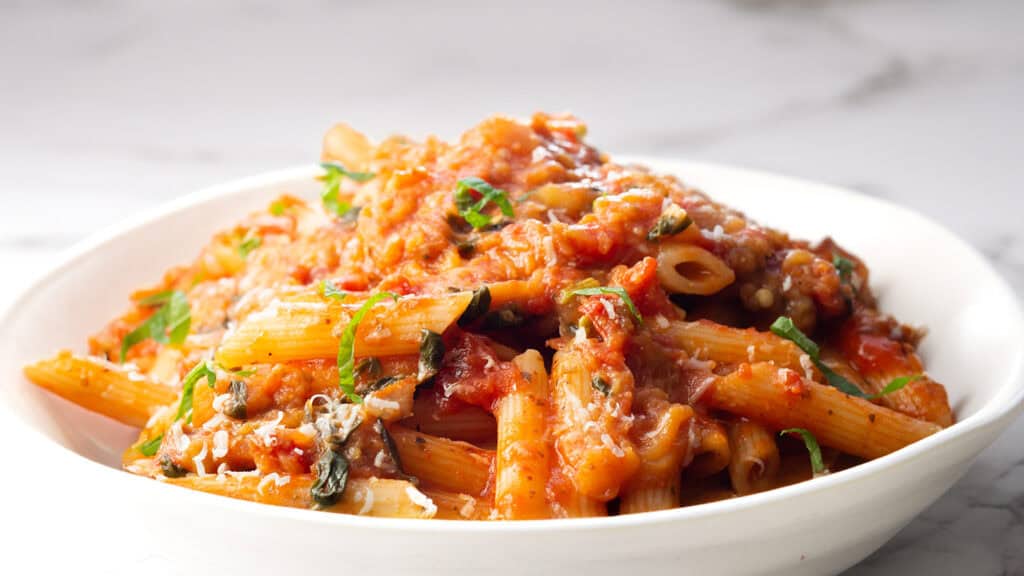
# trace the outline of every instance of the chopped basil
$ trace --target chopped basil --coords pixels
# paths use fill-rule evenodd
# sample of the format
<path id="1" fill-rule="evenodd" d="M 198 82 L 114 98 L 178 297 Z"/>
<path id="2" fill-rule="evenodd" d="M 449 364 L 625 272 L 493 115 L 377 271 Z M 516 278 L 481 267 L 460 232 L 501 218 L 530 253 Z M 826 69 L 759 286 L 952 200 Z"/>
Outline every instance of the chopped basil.
<path id="1" fill-rule="evenodd" d="M 375 377 L 379 375 L 382 369 L 381 361 L 375 357 L 369 357 L 361 360 L 354 368 L 354 374 L 356 377 L 364 375 Z"/>
<path id="2" fill-rule="evenodd" d="M 422 329 L 419 351 L 419 357 L 417 378 L 420 383 L 424 383 L 434 377 L 440 368 L 445 352 L 445 347 L 441 335 L 427 329 Z"/>
<path id="3" fill-rule="evenodd" d="M 402 469 L 399 453 L 393 439 L 382 420 L 378 418 L 373 426 L 380 436 L 387 456 L 393 463 L 397 471 L 401 473 Z"/>
<path id="4" fill-rule="evenodd" d="M 334 299 L 339 301 L 343 300 L 349 294 L 339 289 L 331 280 L 323 280 L 321 284 L 321 292 L 324 297 Z"/>
<path id="5" fill-rule="evenodd" d="M 187 416 L 187 422 L 191 422 L 192 414 L 194 390 L 196 385 L 202 378 L 206 378 L 208 386 L 212 388 L 216 381 L 216 372 L 211 362 L 205 361 L 200 361 L 197 365 L 190 370 L 185 377 L 182 387 L 182 397 L 175 418 L 177 420 Z"/>
<path id="6" fill-rule="evenodd" d="M 347 485 L 349 469 L 349 463 L 346 457 L 333 449 L 324 449 L 314 467 L 316 479 L 311 487 L 310 492 L 316 508 L 323 508 L 331 506 L 340 499 Z"/>
<path id="7" fill-rule="evenodd" d="M 809 431 L 803 428 L 790 428 L 780 431 L 780 435 L 791 434 L 799 434 L 802 438 L 805 445 L 809 453 L 811 465 L 814 476 L 818 476 L 827 472 L 823 460 L 819 444 L 814 435 Z"/>
<path id="8" fill-rule="evenodd" d="M 870 399 L 876 399 L 897 392 L 911 382 L 921 379 L 923 376 L 920 374 L 914 374 L 895 378 L 890 381 L 879 393 L 869 396 Z"/>
<path id="9" fill-rule="evenodd" d="M 805 353 L 809 356 L 812 362 L 825 377 L 828 384 L 851 396 L 862 398 L 868 397 L 859 387 L 831 369 L 820 360 L 820 349 L 815 343 L 797 328 L 790 318 L 783 316 L 776 319 L 770 328 L 773 333 L 792 342 Z"/>
<path id="10" fill-rule="evenodd" d="M 627 292 L 621 287 L 600 287 L 595 287 L 575 288 L 565 292 L 560 297 L 560 301 L 564 302 L 574 296 L 585 296 L 604 295 L 608 294 L 618 296 L 638 323 L 642 323 L 642 317 Z"/>
<path id="11" fill-rule="evenodd" d="M 479 288 L 473 292 L 471 300 L 457 322 L 459 326 L 466 326 L 487 314 L 491 301 L 491 296 L 489 288 L 486 285 Z"/>
<path id="12" fill-rule="evenodd" d="M 833 260 L 833 265 L 836 269 L 842 283 L 850 284 L 851 276 L 854 270 L 854 263 L 850 260 L 839 255 L 834 255 Z"/>
<path id="13" fill-rule="evenodd" d="M 145 456 L 150 457 L 154 456 L 160 448 L 163 438 L 162 434 L 142 443 L 138 447 L 138 451 Z"/>
<path id="14" fill-rule="evenodd" d="M 280 201 L 276 201 L 270 205 L 270 213 L 275 216 L 281 216 L 286 212 L 286 207 L 284 203 Z"/>
<path id="15" fill-rule="evenodd" d="M 247 385 L 245 381 L 241 380 L 231 380 L 229 386 L 228 392 L 229 396 L 223 405 L 223 412 L 225 415 L 238 420 L 245 420 L 247 417 Z"/>
<path id="16" fill-rule="evenodd" d="M 474 228 L 482 228 L 491 223 L 491 216 L 481 212 L 492 202 L 498 206 L 502 214 L 510 218 L 514 216 L 514 211 L 506 192 L 496 188 L 480 178 L 472 177 L 458 180 L 454 194 L 454 201 L 461 216 Z M 480 199 L 476 200 L 472 193 L 474 191 L 480 195 Z"/>
<path id="17" fill-rule="evenodd" d="M 166 454 L 165 454 L 160 458 L 159 462 L 162 473 L 169 478 L 178 478 L 186 475 L 188 471 L 179 465 Z"/>
<path id="18" fill-rule="evenodd" d="M 525 315 L 513 304 L 510 304 L 488 313 L 484 316 L 483 323 L 484 328 L 490 330 L 497 330 L 513 328 L 517 328 L 521 326 L 525 323 L 526 319 Z"/>
<path id="19" fill-rule="evenodd" d="M 340 183 L 342 178 L 347 177 L 358 182 L 366 182 L 376 175 L 372 173 L 356 172 L 350 171 L 340 164 L 335 162 L 323 162 L 319 165 L 326 171 L 323 179 L 325 187 L 321 193 L 321 200 L 326 211 L 340 217 L 350 218 L 350 212 L 354 209 L 351 205 L 339 198 Z"/>
<path id="20" fill-rule="evenodd" d="M 378 302 L 387 298 L 391 298 L 397 302 L 398 295 L 388 292 L 381 292 L 370 296 L 351 317 L 340 338 L 337 359 L 339 386 L 348 398 L 355 403 L 362 403 L 362 398 L 355 392 L 354 363 L 354 348 L 356 331 L 359 324 L 373 306 Z"/>
<path id="21" fill-rule="evenodd" d="M 123 338 L 120 353 L 120 363 L 124 362 L 128 351 L 137 344 L 147 339 L 151 339 L 162 344 L 180 345 L 188 335 L 191 325 L 190 305 L 186 295 L 180 291 L 174 290 L 154 294 L 139 301 L 139 305 L 146 307 L 161 306 L 158 310 Z"/>
<path id="22" fill-rule="evenodd" d="M 683 209 L 672 203 L 661 215 L 656 223 L 650 230 L 647 235 L 647 241 L 660 241 L 661 238 L 673 236 L 680 233 L 686 229 L 692 224 L 692 220 Z"/>
<path id="23" fill-rule="evenodd" d="M 591 382 L 593 388 L 601 393 L 606 397 L 610 395 L 611 389 L 610 384 L 599 375 L 593 375 Z"/>
<path id="24" fill-rule="evenodd" d="M 238 247 L 238 252 L 243 259 L 247 257 L 250 253 L 261 245 L 261 239 L 259 236 L 251 235 L 247 235 L 240 243 Z"/>

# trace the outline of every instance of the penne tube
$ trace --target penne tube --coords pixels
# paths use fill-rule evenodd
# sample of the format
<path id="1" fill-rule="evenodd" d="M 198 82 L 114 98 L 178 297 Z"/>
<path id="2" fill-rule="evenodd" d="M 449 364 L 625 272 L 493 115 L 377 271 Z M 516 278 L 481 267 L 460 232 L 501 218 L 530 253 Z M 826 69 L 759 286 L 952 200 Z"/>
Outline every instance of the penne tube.
<path id="1" fill-rule="evenodd" d="M 27 377 L 37 385 L 85 408 L 137 428 L 142 428 L 156 412 L 177 400 L 178 392 L 127 368 L 95 357 L 74 355 L 69 351 L 61 351 L 57 356 L 25 367 L 24 371 Z"/>
<path id="2" fill-rule="evenodd" d="M 478 496 L 484 493 L 489 486 L 494 453 L 466 443 L 447 439 L 409 430 L 399 425 L 395 425 L 389 428 L 405 472 L 416 477 L 431 487 Z"/>
<path id="3" fill-rule="evenodd" d="M 216 354 L 217 361 L 225 367 L 233 368 L 255 363 L 274 363 L 321 358 L 332 358 L 338 355 L 340 335 L 361 304 L 329 299 L 311 301 L 307 298 L 297 300 L 276 300 L 263 309 L 246 317 L 237 328 L 226 336 Z M 396 302 L 385 300 L 372 307 L 358 325 L 355 333 L 354 352 L 357 357 L 413 354 L 418 353 L 422 330 L 426 329 L 441 334 L 458 319 L 473 297 L 470 291 L 435 296 L 404 296 Z"/>
<path id="4" fill-rule="evenodd" d="M 469 405 L 452 412 L 441 412 L 430 394 L 420 394 L 414 400 L 412 416 L 401 423 L 404 427 L 432 435 L 479 444 L 495 443 L 497 436 L 496 420 L 492 414 L 481 408 Z"/>
<path id="5" fill-rule="evenodd" d="M 630 413 L 633 383 L 631 373 L 624 366 L 616 365 L 612 354 L 602 355 L 603 349 L 591 350 L 589 346 L 598 346 L 592 341 L 581 345 L 573 339 L 554 355 L 551 379 L 554 403 L 554 424 L 552 432 L 561 469 L 577 490 L 585 496 L 605 502 L 616 497 L 623 483 L 633 475 L 641 462 L 628 436 L 628 428 L 616 414 Z"/>
<path id="6" fill-rule="evenodd" d="M 691 424 L 694 413 L 692 407 L 669 402 L 667 393 L 660 389 L 651 387 L 638 391 L 634 409 L 634 425 L 630 432 L 641 461 L 638 471 L 630 480 L 621 494 L 619 512 L 625 514 L 679 507 L 681 470 L 689 449 Z"/>
<path id="7" fill-rule="evenodd" d="M 909 417 L 901 413 L 843 393 L 835 388 L 810 381 L 791 370 L 763 363 L 742 366 L 729 376 L 717 379 L 702 399 L 708 406 L 735 414 L 760 423 L 773 430 L 795 427 L 805 428 L 815 435 L 820 444 L 857 456 L 870 459 L 883 456 L 940 430 L 938 425 Z"/>
<path id="8" fill-rule="evenodd" d="M 547 435 L 548 379 L 542 356 L 535 350 L 528 350 L 512 360 L 520 374 L 513 390 L 496 402 L 494 414 L 497 422 L 497 445 L 495 465 L 495 510 L 500 517 L 507 519 L 534 519 L 551 517 L 551 512 L 546 499 L 546 487 L 549 473 L 550 449 Z"/>
<path id="9" fill-rule="evenodd" d="M 775 479 L 779 471 L 780 457 L 774 434 L 758 423 L 746 421 L 739 421 L 728 425 L 729 442 L 731 450 L 731 456 L 728 468 L 731 482 L 737 494 L 744 495 L 769 489 L 775 485 Z"/>
<path id="10" fill-rule="evenodd" d="M 437 508 L 437 513 L 434 517 L 435 519 L 456 520 L 487 520 L 492 519 L 493 508 L 490 502 L 484 498 L 476 497 L 463 493 L 456 493 L 426 488 L 421 491 L 432 499 Z"/>
<path id="11" fill-rule="evenodd" d="M 760 332 L 753 329 L 742 329 L 729 327 L 706 320 L 698 320 L 691 322 L 672 321 L 663 329 L 652 323 L 657 339 L 668 346 L 684 350 L 693 357 L 729 363 L 750 362 L 773 362 L 778 365 L 796 370 L 804 370 L 801 361 L 802 352 L 792 343 L 769 332 Z"/>
<path id="12" fill-rule="evenodd" d="M 238 499 L 274 505 L 301 508 L 312 508 L 311 490 L 314 478 L 310 475 L 286 475 L 274 473 L 263 476 L 254 473 L 239 473 L 209 474 L 200 476 L 190 475 L 178 478 L 167 478 L 162 481 L 170 484 Z M 381 517 L 432 518 L 437 512 L 437 507 L 429 497 L 421 492 L 410 482 L 403 480 L 369 478 L 365 479 L 349 479 L 340 500 L 325 511 L 349 514 Z"/>
<path id="13" fill-rule="evenodd" d="M 719 258 L 701 247 L 691 244 L 667 243 L 658 246 L 658 279 L 667 291 L 686 294 L 711 295 L 731 284 L 735 279 L 735 273 Z"/>
<path id="14" fill-rule="evenodd" d="M 708 477 L 718 473 L 727 468 L 731 458 L 731 452 L 725 427 L 715 420 L 701 416 L 697 416 L 694 421 L 694 425 L 691 430 L 693 446 L 691 450 L 692 460 L 686 470 L 686 476 L 696 479 Z"/>

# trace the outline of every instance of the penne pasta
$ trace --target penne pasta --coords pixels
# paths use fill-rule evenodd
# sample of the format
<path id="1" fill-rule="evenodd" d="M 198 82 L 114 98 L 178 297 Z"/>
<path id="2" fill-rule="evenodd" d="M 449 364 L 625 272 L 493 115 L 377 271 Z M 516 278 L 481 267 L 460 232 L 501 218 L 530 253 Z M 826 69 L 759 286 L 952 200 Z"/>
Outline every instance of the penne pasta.
<path id="1" fill-rule="evenodd" d="M 131 426 L 142 428 L 154 414 L 177 399 L 178 393 L 169 387 L 158 383 L 130 369 L 97 358 L 75 355 L 68 351 L 62 351 L 56 357 L 33 364 L 24 368 L 26 376 L 36 384 L 58 395 L 83 407 Z"/>
<path id="2" fill-rule="evenodd" d="M 239 367 L 261 362 L 279 362 L 334 357 L 338 354 L 340 333 L 360 305 L 328 300 L 318 302 L 277 300 L 261 311 L 250 315 L 232 332 L 227 335 L 216 353 L 216 361 L 227 367 Z M 442 296 L 410 297 L 401 298 L 396 302 L 384 301 L 371 308 L 356 329 L 354 347 L 356 356 L 391 356 L 418 353 L 422 329 L 441 333 L 459 318 L 473 296 L 469 291 Z"/>
<path id="3" fill-rule="evenodd" d="M 749 362 L 773 362 L 778 365 L 796 370 L 803 370 L 801 356 L 806 356 L 792 343 L 768 332 L 761 332 L 751 329 L 738 329 L 705 320 L 698 320 L 691 322 L 671 321 L 664 328 L 655 326 L 654 330 L 658 339 L 666 345 L 684 350 L 693 357 L 729 363 Z"/>
<path id="4" fill-rule="evenodd" d="M 659 246 L 658 255 L 658 279 L 668 291 L 687 294 L 708 295 L 716 293 L 735 281 L 735 274 L 723 261 L 706 250 L 692 244 L 670 243 Z"/>
<path id="5" fill-rule="evenodd" d="M 512 360 L 520 373 L 513 390 L 497 401 L 494 414 L 497 422 L 497 446 L 495 464 L 495 510 L 500 517 L 507 519 L 533 519 L 550 517 L 551 513 L 546 500 L 546 487 L 548 479 L 550 454 L 547 432 L 548 406 L 548 379 L 542 358 L 537 350 L 529 350 Z"/>
<path id="6" fill-rule="evenodd" d="M 434 400 L 424 393 L 415 397 L 413 414 L 401 423 L 404 427 L 432 435 L 478 444 L 495 443 L 497 438 L 497 427 L 495 418 L 490 412 L 475 406 L 467 406 L 454 411 L 441 411 Z"/>
<path id="7" fill-rule="evenodd" d="M 681 471 L 689 448 L 691 420 L 694 412 L 691 407 L 669 402 L 667 395 L 663 390 L 656 388 L 647 388 L 638 392 L 634 412 L 634 424 L 631 434 L 641 461 L 640 468 L 624 489 L 620 501 L 619 512 L 625 514 L 679 507 Z"/>
<path id="8" fill-rule="evenodd" d="M 397 424 L 389 429 L 400 457 L 405 472 L 414 476 L 426 484 L 442 490 L 479 496 L 485 493 L 491 483 L 491 470 L 494 458 L 494 452 L 481 449 L 467 443 L 437 437 L 406 429 Z"/>
<path id="9" fill-rule="evenodd" d="M 747 421 L 740 421 L 729 424 L 728 429 L 731 458 L 728 466 L 729 476 L 734 490 L 741 495 L 753 493 L 774 487 L 775 479 L 778 474 L 780 465 L 780 457 L 774 434 L 759 424 Z"/>
<path id="10" fill-rule="evenodd" d="M 718 380 L 711 386 L 703 400 L 710 406 L 742 416 L 776 430 L 797 427 L 806 429 L 815 435 L 821 444 L 864 458 L 878 458 L 938 431 L 940 427 L 932 423 L 915 419 L 898 412 L 846 394 L 834 388 L 804 379 L 791 370 L 762 363 L 742 366 L 734 373 Z"/>

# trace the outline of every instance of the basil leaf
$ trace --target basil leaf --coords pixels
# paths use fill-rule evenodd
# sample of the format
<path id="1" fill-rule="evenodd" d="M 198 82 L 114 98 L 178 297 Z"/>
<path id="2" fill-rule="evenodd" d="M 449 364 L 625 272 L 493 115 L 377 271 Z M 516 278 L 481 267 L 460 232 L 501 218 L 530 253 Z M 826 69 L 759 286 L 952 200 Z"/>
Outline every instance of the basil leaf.
<path id="1" fill-rule="evenodd" d="M 633 317 L 642 325 L 643 319 L 627 292 L 622 287 L 587 287 L 572 289 L 563 293 L 560 299 L 565 301 L 574 296 L 589 296 L 611 294 L 619 297 L 625 305 Z"/>
<path id="2" fill-rule="evenodd" d="M 158 310 L 123 338 L 120 353 L 120 363 L 124 362 L 128 351 L 133 347 L 144 340 L 151 339 L 162 344 L 180 345 L 188 335 L 191 323 L 190 306 L 187 297 L 183 292 L 175 290 L 157 293 L 139 301 L 140 305 L 149 307 L 157 305 L 161 306 Z"/>
<path id="3" fill-rule="evenodd" d="M 924 375 L 918 374 L 917 374 L 894 378 L 878 393 L 867 397 L 871 399 L 876 399 L 898 391 L 911 382 L 921 379 Z"/>
<path id="4" fill-rule="evenodd" d="M 231 380 L 229 386 L 229 395 L 223 406 L 223 412 L 225 415 L 238 420 L 245 420 L 247 417 L 247 384 L 242 380 Z"/>
<path id="5" fill-rule="evenodd" d="M 187 416 L 187 422 L 191 423 L 193 403 L 195 385 L 205 377 L 207 381 L 208 386 L 212 388 L 216 381 L 216 372 L 212 364 L 207 361 L 201 361 L 187 373 L 183 382 L 182 389 L 182 397 L 175 417 L 175 421 Z"/>
<path id="6" fill-rule="evenodd" d="M 836 269 L 842 283 L 850 284 L 851 276 L 855 267 L 852 261 L 839 255 L 834 255 L 832 264 Z"/>
<path id="7" fill-rule="evenodd" d="M 335 176 L 336 177 L 346 177 L 361 183 L 366 182 L 374 178 L 376 175 L 375 173 L 350 171 L 338 162 L 330 161 L 325 162 L 321 162 L 320 165 L 327 173 L 327 177 Z"/>
<path id="8" fill-rule="evenodd" d="M 240 243 L 238 247 L 238 252 L 243 259 L 247 257 L 251 252 L 260 246 L 262 241 L 259 236 L 251 235 L 247 235 Z"/>
<path id="9" fill-rule="evenodd" d="M 391 298 L 397 302 L 398 295 L 388 292 L 381 292 L 371 296 L 352 316 L 340 337 L 337 361 L 339 381 L 339 386 L 352 403 L 362 403 L 362 398 L 355 392 L 354 365 L 354 348 L 356 331 L 359 324 L 373 306 L 378 302 L 387 298 Z"/>
<path id="10" fill-rule="evenodd" d="M 599 375 L 594 375 L 591 382 L 593 388 L 601 393 L 606 397 L 610 396 L 611 388 L 610 384 Z"/>
<path id="11" fill-rule="evenodd" d="M 398 472 L 402 473 L 402 465 L 397 447 L 393 439 L 382 420 L 379 417 L 374 424 L 374 427 L 380 436 L 387 455 L 393 463 Z"/>
<path id="12" fill-rule="evenodd" d="M 790 318 L 783 316 L 776 319 L 770 328 L 771 332 L 794 343 L 799 348 L 808 355 L 813 363 L 824 376 L 828 384 L 851 396 L 862 398 L 868 397 L 860 388 L 841 375 L 835 372 L 820 360 L 820 349 L 814 342 L 798 329 Z"/>
<path id="13" fill-rule="evenodd" d="M 286 207 L 284 203 L 280 201 L 276 201 L 270 205 L 270 213 L 275 216 L 281 216 L 286 212 Z"/>
<path id="14" fill-rule="evenodd" d="M 323 162 L 319 165 L 327 172 L 323 177 L 324 183 L 324 188 L 321 193 L 321 200 L 326 211 L 341 217 L 347 217 L 354 208 L 348 203 L 339 199 L 339 194 L 341 179 L 347 177 L 358 182 L 365 182 L 375 177 L 374 173 L 354 172 L 350 171 L 340 164 L 335 162 Z"/>
<path id="15" fill-rule="evenodd" d="M 813 360 L 818 360 L 820 353 L 819 347 L 801 331 L 796 327 L 791 318 L 784 316 L 780 316 L 773 323 L 770 328 L 771 332 L 794 343 Z"/>
<path id="16" fill-rule="evenodd" d="M 138 446 L 138 451 L 145 456 L 150 457 L 154 456 L 158 452 L 163 440 L 163 436 L 162 434 L 143 443 Z"/>
<path id="17" fill-rule="evenodd" d="M 480 178 L 471 177 L 462 179 L 457 182 L 453 198 L 460 215 L 474 228 L 482 228 L 491 223 L 491 216 L 482 213 L 486 206 L 492 203 L 496 204 L 503 215 L 510 218 L 514 216 L 514 211 L 506 192 L 496 188 Z M 479 200 L 475 199 L 472 192 L 477 192 L 480 196 Z"/>
<path id="18" fill-rule="evenodd" d="M 324 280 L 321 284 L 321 292 L 324 297 L 338 300 L 339 301 L 343 300 L 348 294 L 340 289 L 329 280 Z"/>
<path id="19" fill-rule="evenodd" d="M 466 326 L 487 314 L 489 310 L 491 301 L 491 296 L 489 288 L 485 285 L 474 291 L 470 302 L 467 306 L 456 323 L 460 326 Z"/>
<path id="20" fill-rule="evenodd" d="M 427 329 L 421 329 L 421 340 L 419 350 L 419 357 L 417 378 L 420 383 L 424 383 L 436 375 L 441 365 L 445 351 L 445 347 L 441 335 Z"/>
<path id="21" fill-rule="evenodd" d="M 662 214 L 656 223 L 650 230 L 647 235 L 647 240 L 656 242 L 665 237 L 673 236 L 680 233 L 686 229 L 692 224 L 692 220 L 684 210 L 675 204 L 671 204 Z"/>
<path id="22" fill-rule="evenodd" d="M 526 321 L 525 315 L 519 310 L 515 304 L 509 304 L 497 310 L 492 311 L 486 314 L 483 319 L 483 328 L 489 330 L 497 330 L 515 328 L 521 327 Z"/>
<path id="23" fill-rule="evenodd" d="M 163 474 L 169 478 L 177 478 L 185 476 L 188 472 L 187 469 L 180 466 L 175 462 L 165 453 L 160 459 L 159 463 Z"/>
<path id="24" fill-rule="evenodd" d="M 346 457 L 332 449 L 324 449 L 314 467 L 316 479 L 311 487 L 310 492 L 316 508 L 328 507 L 336 503 L 342 495 L 347 485 L 349 467 L 349 463 Z"/>
<path id="25" fill-rule="evenodd" d="M 809 453 L 812 470 L 814 475 L 817 476 L 827 472 L 822 457 L 820 447 L 814 435 L 809 431 L 803 428 L 790 428 L 780 431 L 779 435 L 792 434 L 799 434 L 803 439 L 805 446 Z"/>
<path id="26" fill-rule="evenodd" d="M 354 368 L 354 375 L 359 376 L 366 374 L 372 377 L 375 377 L 379 375 L 382 369 L 381 361 L 375 357 L 369 357 L 361 360 Z"/>

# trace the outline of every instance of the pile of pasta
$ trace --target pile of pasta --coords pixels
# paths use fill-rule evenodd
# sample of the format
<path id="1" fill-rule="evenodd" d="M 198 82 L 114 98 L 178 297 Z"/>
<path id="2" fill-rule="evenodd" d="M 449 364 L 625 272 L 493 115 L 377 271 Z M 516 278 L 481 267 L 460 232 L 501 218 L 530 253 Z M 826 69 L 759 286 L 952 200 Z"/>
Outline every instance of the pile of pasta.
<path id="1" fill-rule="evenodd" d="M 879 312 L 864 263 L 829 239 L 814 245 L 757 224 L 675 179 L 638 166 L 618 164 L 585 142 L 586 127 L 574 117 L 538 113 L 529 120 L 490 117 L 454 142 L 396 136 L 376 143 L 346 125 L 333 126 L 322 143 L 322 197 L 308 202 L 287 194 L 214 236 L 192 263 L 171 269 L 157 285 L 132 294 L 129 310 L 90 338 L 88 355 L 64 351 L 24 369 L 33 382 L 90 410 L 142 429 L 138 441 L 124 452 L 124 469 L 169 484 L 262 503 L 374 516 L 459 519 L 541 519 L 639 513 L 749 494 L 825 474 L 896 451 L 953 423 L 944 387 L 928 377 L 915 350 L 922 333 Z"/>

